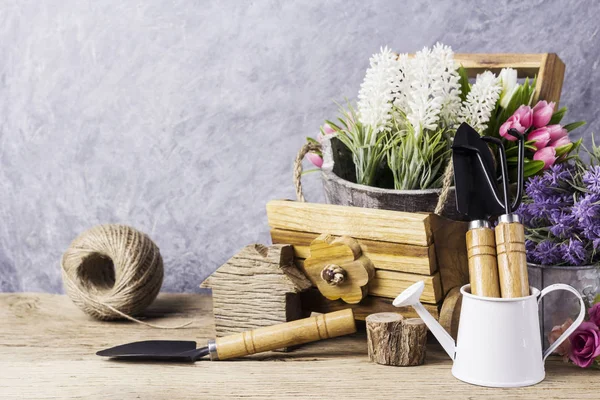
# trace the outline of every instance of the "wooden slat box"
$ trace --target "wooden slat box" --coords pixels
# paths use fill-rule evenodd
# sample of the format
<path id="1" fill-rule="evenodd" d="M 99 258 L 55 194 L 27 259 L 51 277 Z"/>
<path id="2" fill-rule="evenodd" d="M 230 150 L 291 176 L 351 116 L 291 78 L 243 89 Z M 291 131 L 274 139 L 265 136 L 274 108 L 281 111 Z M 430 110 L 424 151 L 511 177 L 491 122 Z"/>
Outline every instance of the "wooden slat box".
<path id="1" fill-rule="evenodd" d="M 287 201 L 272 201 L 267 204 L 267 213 L 273 244 L 293 244 L 297 265 L 303 270 L 303 260 L 310 255 L 309 246 L 312 240 L 323 233 L 339 236 L 346 235 L 355 238 L 360 244 L 364 254 L 371 260 L 375 268 L 375 276 L 369 284 L 369 296 L 376 299 L 364 299 L 357 308 L 366 316 L 371 308 L 378 311 L 390 309 L 392 299 L 409 286 L 420 280 L 425 281 L 425 288 L 421 301 L 436 313 L 438 307 L 448 290 L 469 281 L 464 235 L 466 231 L 466 223 L 447 220 L 432 214 L 409 213 L 365 208 Z M 344 305 L 325 307 L 326 300 L 307 300 L 311 307 L 330 310 Z"/>

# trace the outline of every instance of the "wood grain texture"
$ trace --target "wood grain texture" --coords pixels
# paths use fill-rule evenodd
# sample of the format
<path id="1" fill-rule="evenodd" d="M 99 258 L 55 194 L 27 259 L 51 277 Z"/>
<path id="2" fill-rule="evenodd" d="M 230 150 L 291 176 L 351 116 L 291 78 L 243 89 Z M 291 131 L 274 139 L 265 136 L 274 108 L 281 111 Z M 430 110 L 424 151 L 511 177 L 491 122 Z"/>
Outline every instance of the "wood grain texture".
<path id="1" fill-rule="evenodd" d="M 211 288 L 213 293 L 213 303 L 217 336 L 222 336 L 295 320 L 303 316 L 298 293 L 311 287 L 311 283 L 302 272 L 298 270 L 293 262 L 293 248 L 289 245 L 274 245 L 270 247 L 259 245 L 250 245 L 245 247 L 222 266 L 200 285 L 204 288 Z"/>
<path id="2" fill-rule="evenodd" d="M 512 298 L 528 296 L 530 292 L 525 247 L 525 237 L 523 224 L 518 223 L 500 223 L 495 227 L 495 232 L 499 277 L 501 294 L 503 298 Z"/>
<path id="3" fill-rule="evenodd" d="M 403 321 L 402 325 L 400 347 L 400 354 L 399 365 L 404 366 L 414 366 L 421 365 L 425 362 L 426 353 L 427 333 L 428 329 L 425 323 L 419 318 L 411 318 Z"/>
<path id="4" fill-rule="evenodd" d="M 368 286 L 368 292 L 370 296 L 376 296 L 389 298 L 393 299 L 405 289 L 414 283 L 421 280 L 425 282 L 425 287 L 421 299 L 421 303 L 435 304 L 439 302 L 443 299 L 443 294 L 441 286 L 439 272 L 431 276 L 412 274 L 394 271 L 379 270 L 375 270 L 375 273 Z M 304 260 L 296 259 L 295 263 L 300 270 L 304 271 Z"/>
<path id="5" fill-rule="evenodd" d="M 468 54 L 464 53 L 457 53 L 454 58 L 459 64 L 465 67 L 470 78 L 475 78 L 477 74 L 481 73 L 485 70 L 490 70 L 495 73 L 499 73 L 502 68 L 511 68 L 516 69 L 519 78 L 537 78 L 533 102 L 534 104 L 539 100 L 555 101 L 558 110 L 558 105 L 560 100 L 565 71 L 565 65 L 556 53 L 525 54 L 517 53 L 494 54 L 472 53 Z"/>
<path id="6" fill-rule="evenodd" d="M 403 316 L 397 313 L 389 312 L 370 314 L 366 319 L 367 345 L 369 359 L 377 364 L 397 366 L 401 365 L 401 343 Z"/>
<path id="7" fill-rule="evenodd" d="M 456 340 L 458 336 L 458 332 L 462 302 L 462 295 L 459 287 L 453 287 L 445 297 L 439 312 L 439 324 Z"/>
<path id="8" fill-rule="evenodd" d="M 363 239 L 356 239 L 362 248 L 362 253 L 370 259 L 376 269 L 381 269 L 427 275 L 431 275 L 437 271 L 437 266 L 435 252 L 435 245 L 423 246 L 411 245 Z M 271 229 L 271 236 L 273 244 L 292 244 L 294 247 L 295 256 L 304 259 L 310 255 L 310 244 L 318 235 L 317 233 L 303 232 L 278 229 Z"/>
<path id="9" fill-rule="evenodd" d="M 356 327 L 353 313 L 351 309 L 346 309 L 316 316 L 313 316 L 290 322 L 256 329 L 216 339 L 216 350 L 220 361 L 278 349 L 285 348 L 316 341 L 347 335 L 356 332 Z"/>
<path id="10" fill-rule="evenodd" d="M 367 296 L 358 304 L 348 304 L 340 300 L 332 301 L 323 297 L 317 289 L 309 289 L 301 294 L 302 308 L 308 312 L 315 312 L 324 313 L 343 309 L 350 308 L 354 311 L 355 319 L 364 321 L 368 315 L 380 312 L 398 312 L 406 318 L 414 318 L 419 316 L 414 310 L 413 307 L 394 307 L 392 304 L 393 299 L 373 296 Z M 437 305 L 433 304 L 423 304 L 426 309 L 437 319 L 439 314 Z"/>
<path id="11" fill-rule="evenodd" d="M 539 100 L 553 101 L 556 103 L 555 110 L 558 110 L 564 78 L 566 68 L 564 62 L 554 53 L 550 53 L 546 54 L 543 54 L 539 71 L 537 76 L 536 89 L 534 94 L 533 105 Z"/>
<path id="12" fill-rule="evenodd" d="M 545 363 L 546 379 L 536 386 L 503 390 L 468 385 L 453 378 L 450 371 L 452 363 L 437 343 L 428 344 L 425 365 L 415 368 L 388 368 L 368 362 L 365 331 L 349 336 L 307 344 L 291 353 L 263 353 L 232 362 L 228 361 L 218 362 L 201 361 L 194 364 L 171 364 L 152 362 L 136 364 L 105 360 L 96 356 L 95 351 L 131 341 L 152 339 L 197 340 L 200 345 L 214 336 L 210 296 L 206 294 L 161 294 L 145 313 L 146 320 L 164 325 L 177 325 L 193 319 L 193 325 L 177 330 L 159 330 L 128 322 L 102 322 L 91 319 L 74 306 L 66 296 L 43 294 L 0 294 L 0 396 L 3 400 L 32 399 L 99 399 L 103 400 L 162 399 L 194 400 L 231 399 L 287 399 L 312 398 L 388 400 L 392 398 L 421 399 L 472 399 L 505 400 L 542 398 L 549 400 L 575 398 L 579 400 L 597 400 L 598 371 L 566 364 L 554 356 Z M 335 395 L 330 391 L 335 381 Z"/>
<path id="13" fill-rule="evenodd" d="M 467 230 L 466 236 L 469 270 L 471 293 L 479 296 L 501 298 L 500 291 L 496 250 L 495 235 L 494 230 L 488 227 Z"/>
<path id="14" fill-rule="evenodd" d="M 430 222 L 435 244 L 437 262 L 443 293 L 445 296 L 453 287 L 460 287 L 469 282 L 469 276 L 468 261 L 465 236 L 468 229 L 468 223 L 464 222 L 454 221 L 448 219 L 434 214 L 430 214 Z"/>
<path id="15" fill-rule="evenodd" d="M 420 300 L 423 303 L 435 304 L 443 300 L 443 295 L 441 286 L 439 273 L 429 276 L 423 276 L 392 271 L 376 270 L 375 275 L 369 286 L 369 291 L 370 295 L 392 298 L 396 297 L 404 290 L 416 282 L 421 281 L 425 281 L 425 288 Z"/>
<path id="16" fill-rule="evenodd" d="M 267 203 L 267 213 L 269 224 L 272 228 L 315 233 L 327 233 L 338 236 L 346 235 L 355 238 L 427 246 L 432 243 L 432 236 L 429 221 L 429 215 L 363 208 L 342 206 L 326 204 L 304 203 L 289 201 L 274 200 Z"/>
<path id="17" fill-rule="evenodd" d="M 367 294 L 367 285 L 374 275 L 374 268 L 368 257 L 362 255 L 360 245 L 353 238 L 346 236 L 336 238 L 327 234 L 321 234 L 310 243 L 310 256 L 305 260 L 303 270 L 312 283 L 316 285 L 321 294 L 330 300 L 342 299 L 345 303 L 358 304 Z M 322 275 L 325 267 L 332 268 L 337 268 L 344 273 L 344 280 L 338 284 L 329 284 Z"/>

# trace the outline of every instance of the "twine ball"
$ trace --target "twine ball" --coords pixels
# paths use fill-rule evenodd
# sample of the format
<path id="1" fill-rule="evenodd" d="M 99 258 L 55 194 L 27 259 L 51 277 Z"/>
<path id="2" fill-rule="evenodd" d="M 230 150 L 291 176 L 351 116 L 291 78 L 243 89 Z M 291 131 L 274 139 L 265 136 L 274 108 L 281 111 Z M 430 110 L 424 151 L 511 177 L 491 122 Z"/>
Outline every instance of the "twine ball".
<path id="1" fill-rule="evenodd" d="M 163 280 L 163 261 L 157 246 L 147 235 L 129 226 L 112 224 L 93 227 L 77 237 L 63 255 L 61 265 L 64 284 L 66 292 L 71 299 L 82 311 L 95 318 L 102 320 L 111 320 L 128 318 L 141 312 L 152 303 L 158 294 Z"/>

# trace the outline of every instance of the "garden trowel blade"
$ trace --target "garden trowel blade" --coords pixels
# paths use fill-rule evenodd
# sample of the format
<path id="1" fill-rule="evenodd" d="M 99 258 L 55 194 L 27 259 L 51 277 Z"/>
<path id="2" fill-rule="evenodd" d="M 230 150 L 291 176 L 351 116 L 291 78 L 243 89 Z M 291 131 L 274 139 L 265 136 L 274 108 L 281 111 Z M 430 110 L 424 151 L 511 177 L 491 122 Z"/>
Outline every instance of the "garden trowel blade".
<path id="1" fill-rule="evenodd" d="M 96 353 L 99 356 L 122 359 L 135 360 L 177 361 L 184 362 L 192 362 L 209 353 L 207 348 L 196 349 L 196 341 L 149 340 L 125 344 L 100 351 Z"/>
<path id="2" fill-rule="evenodd" d="M 494 186 L 496 181 L 495 164 L 491 151 L 487 144 L 473 128 L 464 122 L 457 130 L 452 147 L 456 194 L 457 211 L 472 220 L 485 219 L 504 211 L 497 205 L 495 199 L 496 195 Z"/>

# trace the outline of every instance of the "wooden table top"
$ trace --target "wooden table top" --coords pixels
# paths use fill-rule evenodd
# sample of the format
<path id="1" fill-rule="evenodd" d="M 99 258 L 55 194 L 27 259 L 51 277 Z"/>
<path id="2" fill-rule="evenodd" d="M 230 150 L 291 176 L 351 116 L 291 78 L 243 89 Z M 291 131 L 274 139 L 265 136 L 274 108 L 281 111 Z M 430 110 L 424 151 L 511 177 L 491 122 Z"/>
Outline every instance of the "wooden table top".
<path id="1" fill-rule="evenodd" d="M 366 354 L 366 338 L 363 331 L 351 336 L 309 344 L 291 353 L 267 353 L 236 361 L 201 361 L 194 364 L 111 362 L 94 355 L 97 350 L 132 341 L 152 339 L 182 339 L 204 341 L 214 335 L 210 294 L 161 294 L 145 315 L 156 324 L 173 325 L 192 320 L 192 325 L 183 329 L 171 330 L 155 329 L 131 322 L 102 322 L 91 319 L 78 310 L 66 296 L 45 294 L 0 294 L 0 399 L 213 399 L 236 398 L 301 399 L 311 397 L 321 399 L 453 399 L 474 398 L 497 399 L 600 399 L 600 371 L 583 370 L 555 359 L 546 363 L 546 380 L 531 388 L 495 389 L 472 386 L 452 378 L 450 361 L 437 344 L 429 344 L 425 365 L 417 367 L 388 367 L 370 363 Z"/>

